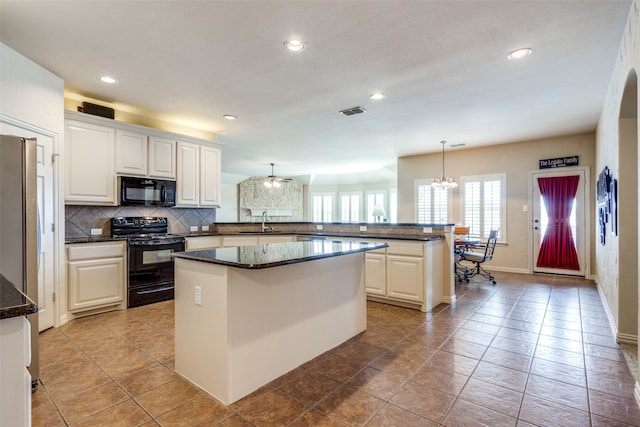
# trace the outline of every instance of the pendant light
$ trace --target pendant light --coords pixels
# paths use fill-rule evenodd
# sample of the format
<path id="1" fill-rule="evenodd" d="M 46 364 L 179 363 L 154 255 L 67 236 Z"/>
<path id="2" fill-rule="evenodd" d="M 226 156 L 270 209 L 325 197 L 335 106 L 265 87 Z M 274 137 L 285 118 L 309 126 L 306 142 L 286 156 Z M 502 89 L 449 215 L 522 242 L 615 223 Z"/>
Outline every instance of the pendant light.
<path id="1" fill-rule="evenodd" d="M 432 188 L 440 188 L 447 189 L 454 188 L 458 187 L 458 185 L 453 177 L 446 177 L 445 172 L 445 158 L 444 147 L 447 141 L 441 141 L 442 147 L 442 177 L 435 177 L 433 182 L 431 185 Z"/>

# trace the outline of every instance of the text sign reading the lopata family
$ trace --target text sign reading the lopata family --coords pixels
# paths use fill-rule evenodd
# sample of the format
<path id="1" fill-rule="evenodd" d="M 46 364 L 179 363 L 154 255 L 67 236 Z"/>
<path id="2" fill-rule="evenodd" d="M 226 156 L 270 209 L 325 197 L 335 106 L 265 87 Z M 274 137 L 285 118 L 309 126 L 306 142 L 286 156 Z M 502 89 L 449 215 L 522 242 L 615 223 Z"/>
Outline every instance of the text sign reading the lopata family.
<path id="1" fill-rule="evenodd" d="M 554 168 L 573 166 L 579 166 L 579 156 L 569 156 L 571 157 L 566 157 L 550 159 L 539 160 L 539 169 Z"/>

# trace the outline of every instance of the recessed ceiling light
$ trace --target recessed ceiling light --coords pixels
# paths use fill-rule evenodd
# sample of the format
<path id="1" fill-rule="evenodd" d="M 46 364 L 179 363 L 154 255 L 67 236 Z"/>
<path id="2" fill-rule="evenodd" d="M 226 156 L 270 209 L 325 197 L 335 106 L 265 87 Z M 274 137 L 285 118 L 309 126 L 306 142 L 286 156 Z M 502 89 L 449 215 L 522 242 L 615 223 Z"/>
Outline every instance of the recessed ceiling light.
<path id="1" fill-rule="evenodd" d="M 305 46 L 303 42 L 302 41 L 293 39 L 294 40 L 288 40 L 284 42 L 284 46 L 288 51 L 295 52 L 299 52 L 303 50 L 304 50 Z"/>
<path id="2" fill-rule="evenodd" d="M 227 115 L 223 115 L 223 119 L 224 118 L 227 120 L 236 120 L 237 118 L 238 117 L 234 115 L 226 114 Z"/>
<path id="3" fill-rule="evenodd" d="M 118 82 L 118 80 L 112 77 L 108 76 L 104 75 L 106 76 L 101 76 L 100 79 L 102 82 L 110 84 L 117 84 Z"/>
<path id="4" fill-rule="evenodd" d="M 383 93 L 377 92 L 375 93 L 373 93 L 368 97 L 372 100 L 380 100 L 385 98 L 385 96 Z"/>
<path id="5" fill-rule="evenodd" d="M 508 54 L 507 58 L 511 60 L 520 59 L 528 56 L 532 54 L 533 50 L 530 48 L 521 48 L 513 51 Z"/>

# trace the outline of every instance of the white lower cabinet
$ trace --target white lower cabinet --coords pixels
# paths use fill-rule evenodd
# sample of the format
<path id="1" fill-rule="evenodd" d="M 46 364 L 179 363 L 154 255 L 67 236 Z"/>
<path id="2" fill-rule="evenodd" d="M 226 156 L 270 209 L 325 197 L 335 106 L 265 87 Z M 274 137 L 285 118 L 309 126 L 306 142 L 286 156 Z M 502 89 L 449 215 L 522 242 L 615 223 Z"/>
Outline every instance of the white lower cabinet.
<path id="1" fill-rule="evenodd" d="M 196 237 L 187 237 L 185 240 L 185 250 L 197 250 L 212 249 L 217 248 L 221 246 L 221 238 L 218 236 L 200 236 Z"/>
<path id="2" fill-rule="evenodd" d="M 222 247 L 230 247 L 249 246 L 258 244 L 258 236 L 256 235 L 241 236 L 235 235 L 230 235 L 221 237 L 222 241 Z"/>
<path id="3" fill-rule="evenodd" d="M 125 297 L 126 279 L 126 264 L 125 259 L 126 249 L 125 242 L 105 242 L 101 243 L 87 243 L 67 245 L 68 273 L 68 296 L 69 312 L 73 313 L 113 306 L 126 305 Z"/>
<path id="4" fill-rule="evenodd" d="M 381 253 L 373 253 L 373 251 L 366 252 L 365 257 L 365 284 L 366 292 L 370 295 L 375 295 L 383 297 L 387 295 L 386 276 L 386 255 L 384 249 Z"/>
<path id="5" fill-rule="evenodd" d="M 261 244 L 277 243 L 288 242 L 293 242 L 294 240 L 294 236 L 288 235 L 260 235 L 258 238 L 258 243 Z"/>
<path id="6" fill-rule="evenodd" d="M 414 307 L 418 306 L 423 311 L 427 311 L 441 302 L 441 279 L 440 264 L 434 263 L 434 253 L 441 248 L 435 249 L 432 242 L 397 240 L 388 240 L 384 240 L 389 246 L 384 250 L 367 251 L 365 255 L 365 287 L 368 296 L 372 299 Z M 367 241 L 383 241 L 380 239 L 363 239 Z M 349 240 L 362 240 L 353 238 Z M 437 260 L 442 259 L 438 255 Z"/>
<path id="7" fill-rule="evenodd" d="M 31 426 L 31 376 L 27 368 L 31 363 L 31 347 L 30 324 L 24 315 L 0 320 L 0 379 L 0 422 L 0 426 L 25 427 Z"/>
<path id="8" fill-rule="evenodd" d="M 424 300 L 424 262 L 422 257 L 395 255 L 388 254 L 386 259 L 387 271 L 387 297 L 394 298 L 414 302 L 422 304 Z"/>

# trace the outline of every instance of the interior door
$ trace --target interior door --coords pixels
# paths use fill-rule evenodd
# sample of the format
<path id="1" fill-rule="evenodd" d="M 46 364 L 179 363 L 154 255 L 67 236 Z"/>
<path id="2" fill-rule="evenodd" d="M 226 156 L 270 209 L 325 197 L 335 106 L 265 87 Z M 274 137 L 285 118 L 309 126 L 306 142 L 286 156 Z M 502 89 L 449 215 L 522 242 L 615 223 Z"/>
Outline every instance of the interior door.
<path id="1" fill-rule="evenodd" d="M 531 173 L 532 183 L 532 246 L 532 263 L 534 272 L 585 276 L 587 248 L 586 222 L 587 194 L 586 187 L 585 172 L 584 168 L 562 168 L 557 170 L 547 171 L 539 171 Z M 563 208 L 557 198 L 550 195 L 555 192 L 555 194 L 565 192 L 567 205 Z M 576 185 L 567 191 L 560 187 L 570 182 L 569 186 Z M 566 228 L 566 233 L 554 231 Z M 562 234 L 568 241 L 563 243 Z"/>
<path id="2" fill-rule="evenodd" d="M 36 157 L 37 161 L 37 199 L 41 228 L 38 279 L 38 310 L 39 332 L 54 326 L 55 258 L 54 232 L 53 228 L 54 220 L 54 175 L 52 158 L 54 143 L 53 137 L 34 129 L 26 129 L 6 123 L 0 122 L 0 133 L 4 134 L 37 139 Z"/>

